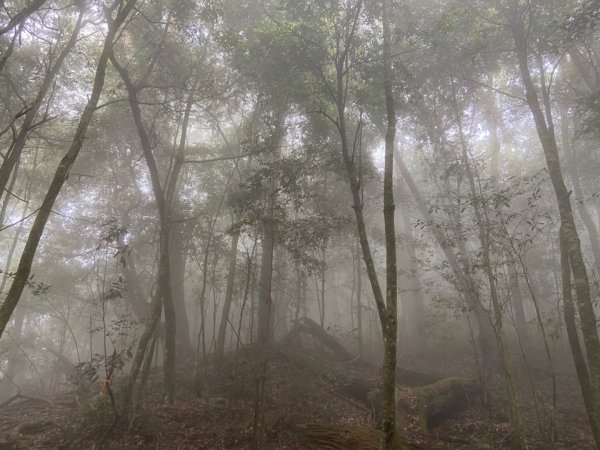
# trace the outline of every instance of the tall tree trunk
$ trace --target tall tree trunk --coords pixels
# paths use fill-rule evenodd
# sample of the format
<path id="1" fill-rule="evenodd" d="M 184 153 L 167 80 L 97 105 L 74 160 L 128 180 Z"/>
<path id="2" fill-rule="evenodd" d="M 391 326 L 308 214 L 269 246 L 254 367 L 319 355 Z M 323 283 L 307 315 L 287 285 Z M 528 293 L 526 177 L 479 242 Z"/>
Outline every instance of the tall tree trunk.
<path id="1" fill-rule="evenodd" d="M 16 274 L 6 298 L 0 309 L 0 337 L 1 337 L 26 285 L 29 278 L 34 257 L 49 216 L 54 204 L 83 145 L 87 130 L 97 106 L 104 85 L 107 62 L 112 48 L 115 36 L 135 4 L 137 0 L 128 0 L 115 4 L 120 6 L 114 20 L 109 17 L 109 25 L 97 66 L 92 91 L 81 116 L 71 146 L 59 164 L 33 224 L 23 251 Z"/>
<path id="2" fill-rule="evenodd" d="M 5 195 L 1 203 L 0 210 L 0 227 L 3 227 L 5 225 L 4 222 L 8 208 L 11 196 L 9 195 Z M 12 173 L 12 176 L 8 188 L 8 192 L 14 193 L 13 189 L 14 189 L 18 175 L 20 166 L 20 163 L 17 163 Z"/>
<path id="3" fill-rule="evenodd" d="M 355 265 L 356 269 L 357 286 L 356 303 L 356 320 L 357 338 L 359 351 L 359 355 L 363 355 L 364 349 L 363 330 L 362 303 L 362 261 L 360 257 L 360 252 L 359 243 L 357 239 L 356 244 L 356 261 Z"/>
<path id="4" fill-rule="evenodd" d="M 14 382 L 14 378 L 18 369 L 20 360 L 21 344 L 22 335 L 25 316 L 25 309 L 21 306 L 17 306 L 14 316 L 14 323 L 12 337 L 10 345 L 10 350 L 7 363 L 6 374 L 7 377 Z"/>
<path id="5" fill-rule="evenodd" d="M 400 215 L 405 241 L 401 246 L 398 259 L 399 279 L 399 285 L 404 287 L 400 292 L 400 298 L 402 309 L 401 322 L 399 326 L 400 332 L 399 340 L 405 339 L 404 346 L 414 350 L 418 350 L 422 348 L 425 343 L 425 300 L 417 269 L 418 265 L 415 248 L 413 241 L 412 225 L 408 213 L 405 209 Z M 403 192 L 399 188 L 398 192 Z"/>
<path id="6" fill-rule="evenodd" d="M 239 228 L 237 226 L 231 237 L 231 244 L 229 254 L 229 262 L 226 287 L 226 290 L 216 344 L 215 355 L 215 361 L 217 369 L 221 367 L 224 355 L 227 326 L 229 322 L 230 311 L 233 300 L 233 295 L 235 283 L 238 249 L 238 245 L 240 234 Z M 234 220 L 234 225 L 238 222 L 239 218 L 235 217 Z"/>
<path id="7" fill-rule="evenodd" d="M 190 338 L 190 330 L 185 301 L 185 274 L 186 256 L 183 241 L 183 223 L 179 221 L 170 225 L 170 238 L 172 242 L 170 258 L 170 270 L 174 278 L 171 283 L 176 327 L 176 340 L 182 356 L 187 357 L 194 354 Z M 185 157 L 186 141 L 192 107 L 194 103 L 193 88 L 187 99 L 182 122 L 180 139 L 171 169 L 166 182 L 165 198 L 168 220 L 171 221 L 179 209 L 177 194 Z"/>
<path id="8" fill-rule="evenodd" d="M 273 172 L 270 178 L 269 190 L 266 196 L 266 212 L 263 230 L 260 277 L 258 291 L 258 327 L 257 341 L 261 352 L 266 353 L 271 345 L 273 337 L 273 302 L 272 293 L 273 259 L 276 235 L 276 219 L 275 214 L 278 184 L 277 175 Z M 285 132 L 285 121 L 287 114 L 287 105 L 274 113 L 274 128 L 270 138 L 269 147 L 272 163 L 280 158 L 281 145 Z"/>
<path id="9" fill-rule="evenodd" d="M 525 351 L 530 350 L 530 341 L 529 334 L 523 301 L 523 297 L 516 264 L 516 263 L 512 257 L 508 263 L 510 294 L 514 316 L 515 326 L 519 338 L 523 345 Z"/>
<path id="10" fill-rule="evenodd" d="M 321 249 L 321 254 L 320 281 L 320 297 L 318 294 L 318 285 L 316 286 L 317 292 L 317 297 L 320 301 L 319 318 L 321 327 L 324 328 L 325 326 L 325 312 L 326 306 L 325 295 L 326 273 L 326 243 L 324 243 Z"/>
<path id="11" fill-rule="evenodd" d="M 591 394 L 591 403 L 587 408 L 588 415 L 597 445 L 600 446 L 600 340 L 597 328 L 597 322 L 592 301 L 587 271 L 582 254 L 580 241 L 573 215 L 569 192 L 566 187 L 562 173 L 557 143 L 552 121 L 551 112 L 548 108 L 546 117 L 540 102 L 538 93 L 530 72 L 528 60 L 529 54 L 526 30 L 518 1 L 510 3 L 508 16 L 527 102 L 535 123 L 556 197 L 559 211 L 561 227 L 561 256 L 564 297 L 564 286 L 570 286 L 572 277 L 576 295 L 576 301 L 587 359 L 587 371 L 578 370 L 579 381 L 584 397 Z M 576 326 L 573 315 L 567 313 L 567 300 L 565 297 L 565 319 L 568 329 Z M 576 354 L 581 351 L 575 343 L 574 338 L 570 337 L 571 348 L 575 358 L 580 357 Z M 547 99 L 548 94 L 544 88 L 543 96 Z M 566 268 L 567 258 L 570 271 Z"/>
<path id="12" fill-rule="evenodd" d="M 383 79 L 386 105 L 387 127 L 385 138 L 385 156 L 383 190 L 383 206 L 386 260 L 386 304 L 385 311 L 386 317 L 382 327 L 384 335 L 383 419 L 383 429 L 386 449 L 400 448 L 400 441 L 396 424 L 396 374 L 397 320 L 397 279 L 396 234 L 394 212 L 395 208 L 393 191 L 394 153 L 394 146 L 396 127 L 396 115 L 393 91 L 393 80 L 391 46 L 391 0 L 383 0 L 383 55 L 384 73 Z"/>
<path id="13" fill-rule="evenodd" d="M 28 210 L 28 203 L 25 203 L 20 222 L 15 233 L 14 237 L 9 249 L 4 270 L 2 274 L 2 278 L 0 282 L 0 296 L 4 291 L 9 277 L 10 269 L 16 248 L 19 242 L 20 237 L 25 225 L 25 219 L 27 216 Z M 24 201 L 28 202 L 30 197 L 30 188 L 29 190 L 30 183 L 27 182 L 25 189 Z M 34 176 L 36 166 L 35 157 L 33 170 L 31 172 L 30 176 Z"/>
<path id="14" fill-rule="evenodd" d="M 146 299 L 146 294 L 143 289 L 136 269 L 135 258 L 132 248 L 126 247 L 122 234 L 119 238 L 119 246 L 125 250 L 121 252 L 120 259 L 120 263 L 123 275 L 125 280 L 127 292 L 127 298 L 137 319 L 140 323 L 144 323 L 149 319 L 151 306 Z M 121 226 L 128 230 L 130 222 L 129 210 L 121 210 Z"/>
<path id="15" fill-rule="evenodd" d="M 266 352 L 271 344 L 272 338 L 272 315 L 273 311 L 272 298 L 272 282 L 273 260 L 275 240 L 274 235 L 274 224 L 273 207 L 269 206 L 268 221 L 271 223 L 266 223 L 263 229 L 263 233 L 261 247 L 261 256 L 260 275 L 258 287 L 258 317 L 257 340 L 262 350 Z"/>
<path id="16" fill-rule="evenodd" d="M 183 242 L 184 239 L 182 223 L 178 222 L 170 225 L 170 249 L 171 253 L 170 258 L 171 269 L 173 301 L 177 326 L 176 331 L 176 337 L 178 352 L 177 358 L 181 359 L 193 356 L 194 353 L 190 338 L 190 330 L 185 299 L 185 282 L 186 260 L 186 254 Z"/>
<path id="17" fill-rule="evenodd" d="M 499 137 L 499 125 L 501 122 L 501 114 L 496 103 L 496 99 L 493 92 L 484 92 L 484 98 L 483 111 L 486 124 L 490 137 L 489 141 L 490 145 L 490 159 L 489 172 L 490 180 L 495 194 L 499 191 L 499 168 L 501 145 Z M 510 257 L 507 263 L 509 273 L 510 293 L 510 298 L 514 312 L 515 326 L 519 337 L 525 349 L 530 348 L 530 341 L 526 321 L 524 307 L 524 300 L 520 287 L 516 261 Z M 501 238 L 502 243 L 505 247 L 509 254 L 511 254 L 511 245 L 505 238 Z M 493 75 L 490 74 L 488 83 L 492 86 L 494 82 Z M 494 219 L 499 219 L 493 209 L 490 213 Z"/>
<path id="18" fill-rule="evenodd" d="M 569 120 L 567 110 L 565 104 L 560 104 L 560 128 L 563 152 L 568 162 L 567 166 L 568 168 L 578 213 L 587 231 L 594 259 L 595 266 L 600 268 L 600 239 L 596 225 L 585 203 L 579 175 L 579 164 L 576 145 L 572 145 L 569 129 Z"/>
<path id="19" fill-rule="evenodd" d="M 153 150 L 149 135 L 144 124 L 139 99 L 139 90 L 131 79 L 127 70 L 117 62 L 114 54 L 111 49 L 110 60 L 122 79 L 129 97 L 129 104 L 141 144 L 143 153 L 150 175 L 152 188 L 159 215 L 159 258 L 157 280 L 157 289 L 162 302 L 165 319 L 165 352 L 164 371 L 165 393 L 169 402 L 173 404 L 175 396 L 176 331 L 176 319 L 171 286 L 170 243 L 170 227 L 169 206 L 166 200 L 166 196 L 161 184 L 158 168 L 154 157 Z M 152 68 L 154 60 L 150 62 Z"/>

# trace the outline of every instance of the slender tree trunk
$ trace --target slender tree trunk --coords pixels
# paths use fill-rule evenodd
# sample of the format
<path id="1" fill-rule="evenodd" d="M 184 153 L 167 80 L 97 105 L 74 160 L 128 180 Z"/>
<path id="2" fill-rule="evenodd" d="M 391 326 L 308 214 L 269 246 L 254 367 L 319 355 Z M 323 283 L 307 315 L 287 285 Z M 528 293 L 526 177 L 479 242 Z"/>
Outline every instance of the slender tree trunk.
<path id="1" fill-rule="evenodd" d="M 162 302 L 165 318 L 165 352 L 164 371 L 165 393 L 169 402 L 173 404 L 175 396 L 176 332 L 176 319 L 171 286 L 170 239 L 170 228 L 169 207 L 164 190 L 161 185 L 160 177 L 149 135 L 143 122 L 142 113 L 138 97 L 139 91 L 131 79 L 127 70 L 117 62 L 113 52 L 111 50 L 110 59 L 124 83 L 129 97 L 129 104 L 141 144 L 142 149 L 150 175 L 152 188 L 159 215 L 159 259 L 157 279 L 157 288 Z"/>
<path id="2" fill-rule="evenodd" d="M 23 251 L 15 277 L 5 300 L 0 309 L 0 337 L 1 337 L 26 285 L 29 278 L 34 257 L 49 216 L 54 204 L 83 145 L 88 127 L 91 121 L 104 86 L 105 76 L 109 54 L 112 50 L 113 41 L 116 34 L 136 3 L 136 0 L 128 0 L 119 3 L 120 7 L 114 20 L 110 20 L 108 31 L 104 40 L 103 48 L 99 58 L 91 94 L 80 118 L 71 146 L 59 164 L 33 224 Z"/>
<path id="3" fill-rule="evenodd" d="M 191 357 L 194 353 L 190 338 L 190 330 L 185 299 L 185 285 L 186 255 L 183 240 L 184 240 L 182 223 L 173 223 L 170 227 L 170 249 L 171 253 L 170 258 L 172 282 L 173 302 L 175 310 L 176 324 L 176 336 L 179 359 Z"/>
<path id="4" fill-rule="evenodd" d="M 272 316 L 273 312 L 272 291 L 272 282 L 273 260 L 275 240 L 274 235 L 274 223 L 273 208 L 269 207 L 269 216 L 268 220 L 271 222 L 264 225 L 261 249 L 261 263 L 260 276 L 258 290 L 258 317 L 257 340 L 260 348 L 266 352 L 272 342 Z"/>
<path id="5" fill-rule="evenodd" d="M 252 254 L 247 254 L 246 259 L 246 277 L 243 296 L 240 311 L 240 316 L 237 329 L 237 337 L 236 352 L 238 352 L 242 343 L 241 340 L 242 333 L 241 333 L 244 315 L 249 293 L 251 288 L 251 282 L 253 277 L 253 273 L 252 269 L 254 252 L 256 244 L 256 238 L 253 247 Z M 251 307 L 250 309 L 250 316 L 253 315 Z"/>
<path id="6" fill-rule="evenodd" d="M 14 47 L 18 37 L 20 36 L 23 27 L 22 23 L 14 33 L 6 50 L 5 50 L 0 58 L 0 73 L 1 75 L 8 60 L 14 51 Z M 4 134 L 10 127 L 4 129 L 0 135 Z M 16 120 L 15 116 L 12 121 Z"/>
<path id="7" fill-rule="evenodd" d="M 272 293 L 273 259 L 276 235 L 275 212 L 277 200 L 277 189 L 278 183 L 276 174 L 272 173 L 270 181 L 269 191 L 267 194 L 266 217 L 262 232 L 263 232 L 260 277 L 259 281 L 258 316 L 258 343 L 260 351 L 265 355 L 272 343 L 273 335 L 273 304 Z M 269 143 L 272 161 L 280 159 L 280 148 L 285 132 L 285 122 L 287 106 L 279 111 L 275 112 L 274 129 Z"/>
<path id="8" fill-rule="evenodd" d="M 188 357 L 194 354 L 190 338 L 190 330 L 185 301 L 185 275 L 186 255 L 183 243 L 183 226 L 181 222 L 174 222 L 170 227 L 170 239 L 172 243 L 170 247 L 170 268 L 173 279 L 171 283 L 176 327 L 176 340 L 182 356 Z M 165 200 L 167 211 L 167 220 L 170 221 L 176 216 L 175 212 L 179 210 L 179 204 L 177 194 L 185 157 L 186 140 L 192 107 L 194 103 L 193 90 L 188 94 L 181 127 L 181 135 L 170 173 L 166 181 Z"/>
<path id="9" fill-rule="evenodd" d="M 124 401 L 124 406 L 126 410 L 130 409 L 133 405 L 135 385 L 144 361 L 150 347 L 151 340 L 158 327 L 160 321 L 162 310 L 162 305 L 161 298 L 158 292 L 158 285 L 151 304 L 151 313 L 143 332 L 139 339 L 131 369 L 129 381 L 125 392 Z M 139 402 L 141 395 L 141 386 L 137 397 Z"/>
<path id="10" fill-rule="evenodd" d="M 325 243 L 321 249 L 321 256 L 320 279 L 320 292 L 321 290 L 320 299 L 320 324 L 323 329 L 325 326 L 325 310 L 326 306 L 325 295 L 326 273 L 326 245 Z M 318 285 L 317 288 L 318 291 Z"/>
<path id="11" fill-rule="evenodd" d="M 273 276 L 273 261 L 276 236 L 276 219 L 275 215 L 277 199 L 278 179 L 277 174 L 273 171 L 270 177 L 270 184 L 266 197 L 266 212 L 264 221 L 262 225 L 262 248 L 260 276 L 258 290 L 258 317 L 257 338 L 258 354 L 256 376 L 256 389 L 253 436 L 253 447 L 259 449 L 264 445 L 264 396 L 268 363 L 268 354 L 272 345 L 274 332 L 273 321 L 274 310 L 272 286 Z M 273 129 L 269 144 L 271 162 L 279 160 L 281 153 L 281 146 L 285 132 L 285 121 L 287 114 L 287 105 L 274 112 Z"/>
<path id="12" fill-rule="evenodd" d="M 25 309 L 21 306 L 17 306 L 14 316 L 14 323 L 12 335 L 12 341 L 10 344 L 10 349 L 6 371 L 6 376 L 13 381 L 18 369 L 20 360 L 21 344 L 22 335 L 25 316 Z"/>
<path id="13" fill-rule="evenodd" d="M 222 363 L 224 353 L 227 327 L 229 320 L 231 305 L 233 301 L 233 294 L 235 283 L 236 271 L 237 263 L 238 245 L 240 234 L 238 227 L 231 237 L 231 245 L 229 255 L 229 264 L 227 277 L 226 290 L 216 344 L 215 359 L 217 369 L 219 369 Z M 234 220 L 234 224 L 238 222 L 237 216 Z"/>
<path id="14" fill-rule="evenodd" d="M 483 110 L 485 118 L 486 126 L 490 135 L 490 163 L 489 167 L 491 185 L 496 194 L 499 190 L 499 166 L 501 146 L 499 135 L 499 123 L 501 123 L 501 114 L 496 103 L 496 99 L 493 92 L 486 92 L 484 95 L 484 101 Z M 530 341 L 525 316 L 524 305 L 524 301 L 520 287 L 516 261 L 511 258 L 507 263 L 509 273 L 510 295 L 512 305 L 514 313 L 515 325 L 518 335 L 525 349 L 530 349 Z M 510 244 L 503 237 L 502 242 L 506 249 L 510 251 Z M 493 86 L 494 80 L 490 74 L 488 83 Z M 497 217 L 492 209 L 491 213 Z"/>
<path id="15" fill-rule="evenodd" d="M 0 227 L 3 227 L 5 218 L 11 196 L 9 195 L 5 195 L 2 202 L 0 209 Z M 20 166 L 20 163 L 17 163 L 12 173 L 12 176 L 9 185 L 7 189 L 9 193 L 14 193 L 13 189 L 14 189 L 18 175 Z"/>
<path id="16" fill-rule="evenodd" d="M 384 331 L 384 345 L 383 416 L 383 430 L 385 437 L 385 447 L 389 449 L 400 448 L 400 441 L 396 424 L 396 358 L 397 336 L 397 279 L 396 234 L 394 212 L 395 208 L 393 191 L 394 153 L 394 145 L 396 126 L 396 115 L 393 91 L 393 80 L 391 46 L 391 0 L 383 0 L 383 54 L 384 74 L 383 78 L 386 104 L 387 128 L 385 139 L 385 157 L 383 191 L 383 206 L 386 258 L 386 317 Z"/>
<path id="17" fill-rule="evenodd" d="M 357 283 L 356 306 L 356 318 L 357 338 L 359 350 L 359 355 L 363 355 L 364 351 L 363 329 L 362 320 L 363 322 L 362 313 L 362 261 L 360 257 L 360 252 L 359 243 L 360 242 L 356 241 L 356 273 Z"/>
<path id="18" fill-rule="evenodd" d="M 0 284 L 0 295 L 4 292 L 5 287 L 9 277 L 10 269 L 11 264 L 22 232 L 25 224 L 25 219 L 28 212 L 28 208 L 26 203 L 23 211 L 20 222 L 15 233 L 13 240 L 10 246 L 6 261 L 6 263 Z M 29 196 L 29 190 L 26 186 L 24 199 L 28 202 Z"/>
<path id="19" fill-rule="evenodd" d="M 490 221 L 485 209 L 485 203 L 478 200 L 479 196 L 468 152 L 467 145 L 462 126 L 462 120 L 457 101 L 453 83 L 453 102 L 458 128 L 462 159 L 470 190 L 474 212 L 477 224 L 484 272 L 486 273 L 489 287 L 494 317 L 494 327 L 503 370 L 507 386 L 507 392 L 510 406 L 511 422 L 511 448 L 516 449 L 523 448 L 522 428 L 509 356 L 506 346 L 506 339 L 503 321 L 503 310 L 497 285 L 495 273 L 492 266 L 491 255 L 492 247 L 490 241 Z"/>
<path id="20" fill-rule="evenodd" d="M 412 226 L 409 215 L 406 211 L 402 211 L 401 214 L 403 232 L 406 240 L 402 245 L 398 259 L 399 273 L 399 284 L 405 288 L 400 292 L 400 299 L 402 306 L 402 311 L 401 322 L 399 327 L 402 331 L 398 340 L 405 339 L 405 346 L 415 350 L 422 349 L 426 339 L 425 332 L 425 300 L 417 269 L 418 264 L 413 238 Z M 403 192 L 399 188 L 398 192 Z"/>
<path id="21" fill-rule="evenodd" d="M 135 256 L 132 248 L 127 247 L 123 240 L 123 236 L 119 236 L 119 245 L 123 250 L 120 255 L 120 264 L 125 281 L 127 290 L 127 298 L 137 319 L 140 323 L 144 323 L 149 319 L 151 306 L 147 299 L 136 269 L 135 260 Z M 130 227 L 130 221 L 129 210 L 121 210 L 121 226 L 127 229 Z"/>
<path id="22" fill-rule="evenodd" d="M 515 261 L 511 259 L 508 263 L 509 276 L 510 292 L 510 296 L 512 304 L 516 329 L 519 337 L 526 351 L 530 349 L 530 341 L 523 301 L 523 297 L 516 265 Z"/>
<path id="23" fill-rule="evenodd" d="M 493 342 L 495 335 L 492 325 L 479 299 L 479 290 L 467 271 L 463 270 L 447 239 L 430 212 L 427 204 L 423 198 L 410 172 L 398 153 L 395 160 L 397 166 L 415 201 L 416 206 L 420 214 L 424 218 L 428 228 L 442 251 L 454 277 L 454 282 L 457 292 L 464 297 L 467 305 L 475 316 L 478 326 L 478 337 L 479 357 L 483 364 L 481 377 L 484 378 L 494 353 L 494 347 Z M 460 249 L 461 255 L 466 256 L 466 249 Z M 465 244 L 458 241 L 459 246 Z"/>
<path id="24" fill-rule="evenodd" d="M 600 268 L 600 240 L 597 227 L 585 203 L 579 175 L 579 162 L 576 148 L 572 143 L 569 131 L 569 121 L 566 107 L 563 103 L 560 107 L 560 126 L 562 145 L 563 150 L 567 160 L 571 182 L 575 196 L 575 201 L 578 213 L 587 231 L 594 259 L 595 266 Z"/>
<path id="25" fill-rule="evenodd" d="M 572 274 L 576 296 L 576 301 L 587 359 L 587 372 L 577 369 L 580 384 L 584 397 L 590 396 L 591 405 L 587 409 L 596 444 L 600 446 L 600 340 L 597 328 L 597 322 L 592 301 L 588 276 L 583 257 L 578 232 L 574 221 L 570 197 L 563 178 L 558 149 L 551 116 L 545 116 L 529 68 L 528 58 L 529 54 L 526 31 L 519 9 L 519 5 L 516 1 L 511 3 L 508 14 L 522 81 L 525 89 L 526 100 L 533 117 L 543 150 L 551 180 L 557 200 L 561 225 L 561 263 L 563 267 L 563 297 L 565 293 L 565 285 L 570 286 Z M 565 322 L 568 322 L 567 329 L 576 327 L 573 315 L 567 313 L 567 299 L 563 298 L 565 302 Z M 577 363 L 581 349 L 578 349 L 574 339 L 570 337 L 571 350 Z M 567 256 L 570 271 L 566 268 Z M 547 98 L 547 91 L 542 94 Z M 547 114 L 551 113 L 547 108 Z"/>

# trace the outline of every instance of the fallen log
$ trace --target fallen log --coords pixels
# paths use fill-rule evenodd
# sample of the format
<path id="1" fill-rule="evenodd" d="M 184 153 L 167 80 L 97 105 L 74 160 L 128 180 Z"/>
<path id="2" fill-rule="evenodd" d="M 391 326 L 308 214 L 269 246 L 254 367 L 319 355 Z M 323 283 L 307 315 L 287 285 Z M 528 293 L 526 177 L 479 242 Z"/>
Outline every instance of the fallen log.
<path id="1" fill-rule="evenodd" d="M 444 378 L 436 374 L 425 373 L 398 367 L 396 373 L 396 379 L 398 384 L 409 387 L 417 387 L 417 410 L 422 428 L 426 431 L 430 427 L 447 418 L 453 417 L 467 408 L 473 399 L 477 398 L 480 394 L 480 386 L 476 381 L 454 377 Z M 348 351 L 331 335 L 309 318 L 303 318 L 296 321 L 288 333 L 280 342 L 281 352 L 300 366 L 307 368 L 306 364 L 292 357 L 288 351 L 301 334 L 307 334 L 314 338 L 322 345 L 330 350 L 336 360 L 345 363 L 358 359 Z M 378 382 L 355 376 L 337 378 L 330 382 L 334 391 L 345 398 L 364 406 L 372 415 L 374 422 L 379 422 L 382 407 L 381 390 Z M 410 407 L 403 398 L 397 398 L 397 409 L 404 415 Z"/>
<path id="2" fill-rule="evenodd" d="M 285 347 L 290 345 L 298 338 L 300 334 L 306 334 L 312 336 L 324 346 L 329 349 L 337 360 L 344 362 L 353 360 L 355 357 L 352 353 L 347 350 L 331 335 L 325 331 L 322 327 L 312 320 L 308 318 L 302 318 L 296 321 L 286 336 L 280 341 L 281 345 Z"/>
<path id="3" fill-rule="evenodd" d="M 468 408 L 472 401 L 478 397 L 481 393 L 481 386 L 476 381 L 454 377 L 450 377 L 439 381 L 436 383 L 420 388 L 417 397 L 417 410 L 420 424 L 425 432 L 431 427 L 445 419 L 453 417 Z"/>

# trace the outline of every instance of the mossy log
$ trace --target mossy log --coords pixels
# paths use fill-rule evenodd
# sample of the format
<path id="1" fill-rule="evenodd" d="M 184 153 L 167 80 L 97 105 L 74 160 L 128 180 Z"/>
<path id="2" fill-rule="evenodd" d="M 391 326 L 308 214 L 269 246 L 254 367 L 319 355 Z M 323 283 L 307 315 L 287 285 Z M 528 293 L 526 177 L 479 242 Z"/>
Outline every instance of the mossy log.
<path id="1" fill-rule="evenodd" d="M 417 399 L 417 409 L 421 426 L 426 431 L 432 426 L 445 419 L 453 417 L 467 408 L 473 400 L 479 396 L 481 392 L 481 387 L 476 381 L 454 377 L 450 377 L 439 381 L 433 384 L 420 388 Z"/>

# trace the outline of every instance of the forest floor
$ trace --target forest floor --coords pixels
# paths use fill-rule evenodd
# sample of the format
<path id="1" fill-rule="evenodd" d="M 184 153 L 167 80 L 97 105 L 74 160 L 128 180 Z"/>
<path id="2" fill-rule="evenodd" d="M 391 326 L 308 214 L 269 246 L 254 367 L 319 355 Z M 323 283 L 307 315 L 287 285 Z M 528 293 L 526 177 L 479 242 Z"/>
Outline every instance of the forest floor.
<path id="1" fill-rule="evenodd" d="M 57 449 L 249 449 L 252 443 L 256 402 L 256 368 L 250 351 L 228 357 L 225 377 L 211 379 L 207 370 L 201 393 L 195 384 L 193 367 L 182 366 L 178 369 L 177 400 L 170 406 L 163 401 L 160 368 L 156 368 L 150 380 L 145 401 L 132 420 L 122 420 L 107 434 L 114 418 L 106 394 L 81 405 L 72 394 L 65 393 L 50 400 L 23 397 L 0 409 L 0 449 L 52 448 Z M 362 441 L 338 440 L 337 446 L 320 444 L 318 436 L 335 434 L 336 426 L 354 427 L 375 427 L 374 409 L 353 397 L 351 391 L 337 389 L 350 379 L 359 379 L 377 386 L 379 374 L 372 366 L 356 361 L 343 363 L 326 361 L 325 352 L 304 351 L 302 359 L 290 358 L 289 353 L 276 352 L 270 359 L 265 379 L 264 414 L 263 418 L 264 440 L 261 447 L 267 449 L 355 449 L 370 448 Z M 417 387 L 400 386 L 399 390 L 405 409 L 401 417 L 403 433 L 413 449 L 509 449 L 509 424 L 505 406 L 499 402 L 494 403 L 493 414 L 478 401 L 474 401 L 463 410 L 455 411 L 426 432 L 421 427 L 416 410 Z M 594 448 L 576 385 L 561 386 L 560 402 L 556 412 L 556 438 L 552 447 L 549 432 L 538 424 L 544 422 L 543 413 L 531 402 L 523 405 L 525 433 L 529 449 L 590 449 Z M 465 367 L 459 359 L 454 359 L 454 366 L 445 372 L 435 364 L 418 369 L 454 376 Z M 316 433 L 304 424 L 324 424 L 333 428 L 322 428 Z"/>

